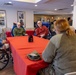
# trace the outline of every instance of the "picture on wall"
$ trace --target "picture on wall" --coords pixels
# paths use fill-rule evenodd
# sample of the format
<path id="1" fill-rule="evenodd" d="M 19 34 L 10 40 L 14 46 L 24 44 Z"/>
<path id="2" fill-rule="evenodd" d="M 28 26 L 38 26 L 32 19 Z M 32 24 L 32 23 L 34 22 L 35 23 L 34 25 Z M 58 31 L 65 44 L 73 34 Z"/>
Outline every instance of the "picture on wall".
<path id="1" fill-rule="evenodd" d="M 23 25 L 25 25 L 25 20 L 24 16 L 25 12 L 23 11 L 18 11 L 17 14 L 17 21 L 21 23 Z"/>
<path id="2" fill-rule="evenodd" d="M 0 10 L 0 26 L 5 26 L 6 24 L 6 11 L 4 10 Z"/>

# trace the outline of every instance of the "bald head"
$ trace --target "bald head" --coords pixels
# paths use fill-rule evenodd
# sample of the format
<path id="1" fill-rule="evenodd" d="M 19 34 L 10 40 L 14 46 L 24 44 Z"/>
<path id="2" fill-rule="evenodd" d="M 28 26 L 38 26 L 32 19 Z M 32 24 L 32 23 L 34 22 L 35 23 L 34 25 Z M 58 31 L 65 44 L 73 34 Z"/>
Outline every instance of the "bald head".
<path id="1" fill-rule="evenodd" d="M 42 22 L 40 21 L 38 21 L 37 24 L 40 28 L 42 26 Z"/>
<path id="2" fill-rule="evenodd" d="M 18 29 L 19 27 L 20 29 L 21 25 L 18 21 L 17 26 Z"/>

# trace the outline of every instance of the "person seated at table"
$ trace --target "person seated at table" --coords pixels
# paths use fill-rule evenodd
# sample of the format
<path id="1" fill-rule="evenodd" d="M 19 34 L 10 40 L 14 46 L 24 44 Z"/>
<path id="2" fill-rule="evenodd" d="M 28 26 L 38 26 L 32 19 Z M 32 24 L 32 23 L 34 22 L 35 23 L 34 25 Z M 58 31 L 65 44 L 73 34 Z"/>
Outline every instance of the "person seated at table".
<path id="1" fill-rule="evenodd" d="M 0 39 L 0 49 L 8 49 L 9 47 L 9 45 L 6 40 L 4 40 Z"/>
<path id="2" fill-rule="evenodd" d="M 17 25 L 16 29 L 15 27 L 13 31 L 15 37 L 16 36 L 24 36 L 25 34 L 25 30 L 22 28 L 20 23 L 18 21 Z"/>
<path id="3" fill-rule="evenodd" d="M 47 38 L 47 36 L 49 32 L 48 28 L 46 26 L 42 26 L 42 22 L 40 21 L 37 22 L 38 27 L 35 31 L 36 35 L 39 37 L 43 38 Z"/>
<path id="4" fill-rule="evenodd" d="M 9 44 L 7 43 L 6 39 L 2 38 L 4 37 L 2 34 L 2 32 L 0 32 L 0 49 L 8 49 L 9 48 Z"/>
<path id="5" fill-rule="evenodd" d="M 25 32 L 23 20 L 20 20 L 21 27 L 24 29 Z"/>
<path id="6" fill-rule="evenodd" d="M 69 25 L 67 20 L 63 19 L 60 19 L 56 21 L 54 25 L 55 30 L 57 35 L 53 36 L 50 40 L 48 44 L 42 54 L 42 58 L 45 62 L 49 63 L 49 66 L 46 68 L 41 70 L 40 73 L 43 75 L 63 75 L 70 72 L 76 72 L 76 36 L 75 32 L 70 29 L 70 25 Z"/>

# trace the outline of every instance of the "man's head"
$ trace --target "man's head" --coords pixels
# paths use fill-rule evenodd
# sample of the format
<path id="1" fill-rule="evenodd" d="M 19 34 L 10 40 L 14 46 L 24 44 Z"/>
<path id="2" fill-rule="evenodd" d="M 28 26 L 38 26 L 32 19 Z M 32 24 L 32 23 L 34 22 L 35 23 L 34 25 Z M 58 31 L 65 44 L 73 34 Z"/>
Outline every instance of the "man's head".
<path id="1" fill-rule="evenodd" d="M 42 22 L 40 21 L 38 21 L 37 24 L 40 28 L 42 26 Z"/>
<path id="2" fill-rule="evenodd" d="M 21 27 L 22 26 L 24 25 L 23 20 L 20 20 Z"/>
<path id="3" fill-rule="evenodd" d="M 20 29 L 21 25 L 18 21 L 17 26 L 18 29 L 19 27 Z"/>

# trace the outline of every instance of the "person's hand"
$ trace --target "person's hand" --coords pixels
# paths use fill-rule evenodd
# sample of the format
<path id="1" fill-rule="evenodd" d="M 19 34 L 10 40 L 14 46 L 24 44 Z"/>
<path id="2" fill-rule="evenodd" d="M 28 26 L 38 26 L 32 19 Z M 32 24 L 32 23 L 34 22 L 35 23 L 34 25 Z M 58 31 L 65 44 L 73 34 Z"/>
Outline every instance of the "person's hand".
<path id="1" fill-rule="evenodd" d="M 2 42 L 3 44 L 6 43 L 6 40 L 3 40 Z"/>
<path id="2" fill-rule="evenodd" d="M 29 34 L 25 34 L 25 36 L 27 35 Z"/>
<path id="3" fill-rule="evenodd" d="M 42 39 L 45 35 L 46 34 L 41 34 L 40 36 Z"/>

